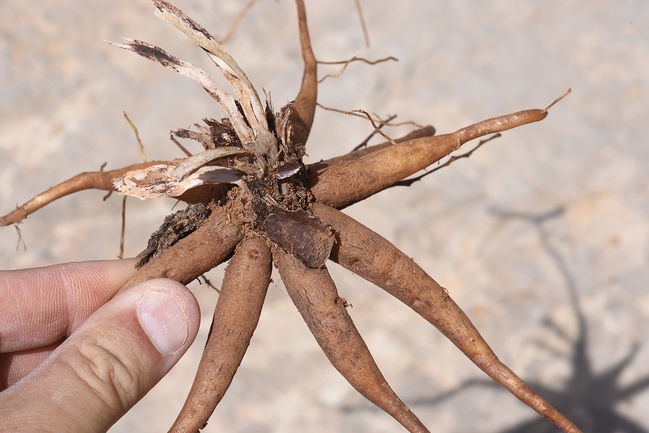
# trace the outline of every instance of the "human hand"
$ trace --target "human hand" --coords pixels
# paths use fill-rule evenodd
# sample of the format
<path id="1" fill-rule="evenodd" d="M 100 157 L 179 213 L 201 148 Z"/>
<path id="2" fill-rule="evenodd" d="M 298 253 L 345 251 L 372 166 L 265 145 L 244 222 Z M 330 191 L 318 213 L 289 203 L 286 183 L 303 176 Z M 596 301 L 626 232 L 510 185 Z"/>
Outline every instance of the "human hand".
<path id="1" fill-rule="evenodd" d="M 196 299 L 185 286 L 175 281 L 163 279 L 145 281 L 112 298 L 134 272 L 134 260 L 116 260 L 65 264 L 41 268 L 0 272 L 0 431 L 87 432 L 105 432 L 156 384 L 182 356 L 194 340 L 199 327 L 200 313 Z"/>

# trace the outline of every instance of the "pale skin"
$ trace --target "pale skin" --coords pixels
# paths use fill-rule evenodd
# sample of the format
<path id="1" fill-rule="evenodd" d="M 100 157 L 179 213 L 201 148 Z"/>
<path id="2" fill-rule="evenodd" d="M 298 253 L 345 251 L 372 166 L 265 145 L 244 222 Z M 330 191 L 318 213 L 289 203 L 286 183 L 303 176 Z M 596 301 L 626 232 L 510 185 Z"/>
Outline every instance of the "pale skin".
<path id="1" fill-rule="evenodd" d="M 133 277 L 135 260 L 114 260 L 65 264 L 41 268 L 0 272 L 0 407 L 0 431 L 82 432 L 105 432 L 155 385 L 163 377 L 188 349 L 197 334 L 200 321 L 200 311 L 196 299 L 184 285 L 169 279 L 149 280 L 115 295 L 128 279 Z"/>

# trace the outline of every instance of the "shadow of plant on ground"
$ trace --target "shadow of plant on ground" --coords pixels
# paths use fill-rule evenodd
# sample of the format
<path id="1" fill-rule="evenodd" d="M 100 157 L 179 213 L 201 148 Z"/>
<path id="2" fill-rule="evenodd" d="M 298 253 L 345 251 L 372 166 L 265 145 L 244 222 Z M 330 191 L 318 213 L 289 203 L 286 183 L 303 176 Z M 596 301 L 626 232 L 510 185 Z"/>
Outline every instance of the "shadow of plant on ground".
<path id="1" fill-rule="evenodd" d="M 572 344 L 572 349 L 570 354 L 561 353 L 542 342 L 538 343 L 540 347 L 551 352 L 558 357 L 569 357 L 571 366 L 571 375 L 562 386 L 554 387 L 532 380 L 525 381 L 551 404 L 573 421 L 583 431 L 593 433 L 649 433 L 649 430 L 618 411 L 618 405 L 640 393 L 649 389 L 649 375 L 641 378 L 630 384 L 623 386 L 618 383 L 623 373 L 630 365 L 640 349 L 640 344 L 636 342 L 625 356 L 614 365 L 601 372 L 594 371 L 592 363 L 588 356 L 590 343 L 587 322 L 580 305 L 575 281 L 567 264 L 559 252 L 549 241 L 549 232 L 544 223 L 555 218 L 561 217 L 565 210 L 562 206 L 538 215 L 500 210 L 491 210 L 496 215 L 504 219 L 516 218 L 530 222 L 538 232 L 542 247 L 550 257 L 562 276 L 578 323 L 577 337 L 571 342 L 570 336 L 555 322 L 549 318 L 544 322 L 544 326 L 562 340 Z M 408 399 L 405 403 L 412 407 L 437 405 L 467 390 L 478 387 L 503 390 L 497 383 L 482 379 L 471 379 L 450 390 L 430 397 Z M 500 433 L 553 433 L 561 431 L 545 419 L 535 417 L 505 430 Z M 349 411 L 365 410 L 365 408 L 349 407 L 344 408 Z"/>

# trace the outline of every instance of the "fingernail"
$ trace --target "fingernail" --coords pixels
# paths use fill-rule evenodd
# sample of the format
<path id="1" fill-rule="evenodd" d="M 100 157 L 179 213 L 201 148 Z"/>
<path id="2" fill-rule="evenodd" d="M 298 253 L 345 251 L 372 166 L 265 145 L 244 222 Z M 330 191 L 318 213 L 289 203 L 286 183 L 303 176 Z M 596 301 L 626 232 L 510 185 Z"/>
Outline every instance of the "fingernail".
<path id="1" fill-rule="evenodd" d="M 166 355 L 170 355 L 175 353 L 182 348 L 188 337 L 188 329 L 187 318 L 185 310 L 177 298 L 165 292 L 152 291 L 145 294 L 138 304 L 137 312 L 140 323 L 142 327 L 152 342 L 160 352 Z"/>

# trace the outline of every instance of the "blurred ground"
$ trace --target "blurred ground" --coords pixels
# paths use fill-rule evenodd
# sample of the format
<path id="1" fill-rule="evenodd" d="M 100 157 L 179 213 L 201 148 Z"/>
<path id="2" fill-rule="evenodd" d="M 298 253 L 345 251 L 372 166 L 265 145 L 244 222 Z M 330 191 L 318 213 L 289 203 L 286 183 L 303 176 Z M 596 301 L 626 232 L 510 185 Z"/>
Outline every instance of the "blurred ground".
<path id="1" fill-rule="evenodd" d="M 341 60 L 357 54 L 373 59 L 393 55 L 400 61 L 376 66 L 353 64 L 342 77 L 324 82 L 319 99 L 325 106 L 399 115 L 399 119 L 433 124 L 443 133 L 480 120 L 526 108 L 542 108 L 570 87 L 574 90 L 543 122 L 511 131 L 471 156 L 405 189 L 391 189 L 346 211 L 395 243 L 446 287 L 506 363 L 591 432 L 649 432 L 649 193 L 649 128 L 646 118 L 649 100 L 649 3 L 642 0 L 493 1 L 485 2 L 364 1 L 364 11 L 373 45 L 365 48 L 353 1 L 311 2 L 307 5 L 316 54 L 320 60 Z M 105 161 L 109 169 L 139 161 L 139 150 L 121 112 L 125 109 L 138 127 L 150 160 L 181 156 L 167 137 L 168 131 L 220 113 L 216 105 L 196 84 L 101 41 L 129 37 L 145 39 L 218 75 L 201 52 L 171 26 L 154 18 L 152 5 L 146 0 L 82 1 L 3 0 L 0 21 L 0 210 L 3 214 L 48 187 L 79 172 L 98 169 Z M 262 432 L 402 432 L 394 420 L 370 407 L 330 368 L 275 277 L 256 336 L 234 382 L 205 431 Z M 552 431 L 514 398 L 494 386 L 448 342 L 412 312 L 371 285 L 331 265 L 342 295 L 353 304 L 352 315 L 392 386 L 432 430 L 443 432 L 539 432 Z M 0 268 L 9 269 L 81 260 L 114 258 L 118 251 L 121 200 L 116 195 L 102 203 L 103 192 L 82 192 L 43 209 L 20 225 L 26 250 L 11 227 L 0 230 Z M 259 89 L 270 91 L 277 109 L 296 95 L 302 70 L 293 2 L 286 0 L 257 3 L 227 47 Z M 110 431 L 115 432 L 164 431 L 172 422 L 183 401 L 201 351 L 216 296 L 207 287 L 192 285 L 202 304 L 205 321 L 198 342 L 170 375 Z M 367 122 L 319 110 L 309 146 L 310 161 L 349 151 L 372 130 Z M 175 203 L 167 201 L 128 201 L 126 254 L 136 255 Z M 244 5 L 243 1 L 182 0 L 175 3 L 220 38 Z M 222 271 L 217 269 L 209 276 L 217 283 Z M 398 137 L 405 129 L 386 131 Z"/>

